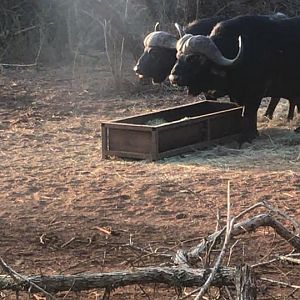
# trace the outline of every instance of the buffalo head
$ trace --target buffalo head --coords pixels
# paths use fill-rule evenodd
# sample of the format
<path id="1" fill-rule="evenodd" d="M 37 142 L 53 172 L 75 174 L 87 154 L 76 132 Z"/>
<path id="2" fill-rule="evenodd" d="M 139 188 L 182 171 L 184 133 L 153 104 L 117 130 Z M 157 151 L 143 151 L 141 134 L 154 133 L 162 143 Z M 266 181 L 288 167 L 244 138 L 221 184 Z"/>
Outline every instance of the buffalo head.
<path id="1" fill-rule="evenodd" d="M 155 31 L 148 34 L 144 40 L 144 52 L 133 69 L 140 78 L 146 77 L 148 78 L 152 78 L 154 83 L 161 83 L 169 75 L 172 68 L 175 63 L 176 59 L 176 46 L 177 38 L 171 34 L 163 31 L 157 31 L 159 28 L 156 23 Z"/>
<path id="2" fill-rule="evenodd" d="M 213 89 L 221 90 L 226 89 L 227 80 L 226 75 L 226 68 L 234 66 L 241 60 L 242 54 L 242 47 L 241 38 L 239 38 L 239 50 L 235 58 L 231 59 L 224 57 L 219 49 L 211 38 L 211 37 L 199 35 L 197 36 L 185 35 L 178 41 L 176 46 L 177 52 L 177 61 L 173 68 L 169 77 L 171 83 L 181 86 L 188 86 L 191 94 L 196 95 L 202 92 Z"/>

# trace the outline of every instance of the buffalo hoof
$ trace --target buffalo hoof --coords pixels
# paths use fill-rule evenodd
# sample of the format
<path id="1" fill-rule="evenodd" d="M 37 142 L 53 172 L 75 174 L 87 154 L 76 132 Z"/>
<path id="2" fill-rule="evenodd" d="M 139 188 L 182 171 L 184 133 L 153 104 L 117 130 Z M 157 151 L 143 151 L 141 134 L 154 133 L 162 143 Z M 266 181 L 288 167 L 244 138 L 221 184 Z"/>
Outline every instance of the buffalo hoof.
<path id="1" fill-rule="evenodd" d="M 294 130 L 296 133 L 300 133 L 300 126 L 298 127 Z"/>
<path id="2" fill-rule="evenodd" d="M 239 138 L 238 139 L 239 148 L 241 149 L 241 148 L 244 143 L 248 143 L 251 144 L 253 140 L 259 136 L 258 130 L 254 132 L 245 134 L 241 134 Z"/>

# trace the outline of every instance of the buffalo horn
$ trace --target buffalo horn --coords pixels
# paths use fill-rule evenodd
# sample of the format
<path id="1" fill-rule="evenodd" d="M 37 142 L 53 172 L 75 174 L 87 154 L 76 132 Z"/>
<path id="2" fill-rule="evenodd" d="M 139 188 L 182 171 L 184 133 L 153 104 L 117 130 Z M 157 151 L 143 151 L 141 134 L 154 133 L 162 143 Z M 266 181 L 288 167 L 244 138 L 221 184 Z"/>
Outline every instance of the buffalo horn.
<path id="1" fill-rule="evenodd" d="M 237 63 L 241 57 L 242 51 L 242 43 L 241 36 L 239 36 L 239 49 L 238 53 L 235 58 L 229 59 L 223 56 L 221 52 L 211 38 L 206 36 L 199 35 L 197 36 L 192 36 L 187 38 L 183 37 L 184 41 L 180 42 L 180 39 L 177 44 L 177 50 L 185 54 L 202 54 L 219 65 L 224 66 L 231 66 Z M 179 46 L 182 49 L 178 49 Z"/>
<path id="2" fill-rule="evenodd" d="M 156 22 L 154 29 L 154 31 L 160 31 L 160 23 L 158 22 Z"/>
<path id="3" fill-rule="evenodd" d="M 179 37 L 182 38 L 185 34 L 183 27 L 181 26 L 177 23 L 175 23 L 175 27 L 177 30 L 179 34 Z"/>

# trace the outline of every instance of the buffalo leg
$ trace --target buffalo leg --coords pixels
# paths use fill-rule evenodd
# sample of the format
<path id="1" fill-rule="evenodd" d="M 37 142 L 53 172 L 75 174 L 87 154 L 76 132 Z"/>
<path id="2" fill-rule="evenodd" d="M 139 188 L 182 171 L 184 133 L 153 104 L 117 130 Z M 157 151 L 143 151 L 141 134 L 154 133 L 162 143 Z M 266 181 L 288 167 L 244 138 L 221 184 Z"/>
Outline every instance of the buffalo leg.
<path id="1" fill-rule="evenodd" d="M 290 121 L 291 119 L 292 121 L 294 117 L 294 113 L 296 105 L 293 100 L 289 100 L 289 108 L 288 115 L 287 119 Z"/>
<path id="2" fill-rule="evenodd" d="M 243 142 L 251 142 L 254 138 L 258 136 L 257 123 L 257 112 L 261 102 L 261 98 L 259 98 L 254 100 L 252 99 L 246 99 L 249 101 L 244 101 L 245 105 L 243 120 L 243 125 L 241 138 L 240 142 L 240 146 Z"/>
<path id="3" fill-rule="evenodd" d="M 278 104 L 280 100 L 280 97 L 272 97 L 270 100 L 269 104 L 265 113 L 265 116 L 269 118 L 270 119 L 274 118 L 273 117 L 273 114 L 275 110 L 275 109 Z"/>
<path id="4" fill-rule="evenodd" d="M 289 110 L 288 119 L 291 120 L 293 119 L 294 115 L 295 108 L 297 108 L 297 113 L 300 113 L 300 98 L 296 98 L 296 99 L 289 100 L 290 102 L 290 106 Z M 294 130 L 296 133 L 300 133 L 300 126 L 298 127 Z"/>

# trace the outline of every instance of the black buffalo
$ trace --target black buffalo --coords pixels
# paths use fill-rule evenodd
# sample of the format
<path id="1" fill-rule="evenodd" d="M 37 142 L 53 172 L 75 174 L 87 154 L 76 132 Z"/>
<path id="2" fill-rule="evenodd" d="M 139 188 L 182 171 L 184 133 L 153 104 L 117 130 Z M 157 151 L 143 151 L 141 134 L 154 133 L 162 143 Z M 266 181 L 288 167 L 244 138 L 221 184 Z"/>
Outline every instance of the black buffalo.
<path id="1" fill-rule="evenodd" d="M 177 38 L 172 34 L 159 30 L 159 24 L 157 23 L 155 27 L 155 31 L 149 34 L 144 40 L 144 51 L 133 70 L 142 78 L 152 78 L 154 83 L 160 83 L 164 81 L 170 73 L 176 61 L 176 46 Z M 200 20 L 196 20 L 189 24 L 183 31 L 188 34 L 197 35 L 209 35 L 216 24 L 229 18 L 226 16 L 216 16 L 218 17 L 205 18 Z M 227 92 L 223 90 L 216 91 L 212 90 L 205 93 L 206 99 L 214 100 L 227 94 Z M 279 98 L 272 98 L 268 107 L 265 115 L 271 119 L 274 111 L 279 101 Z M 290 105 L 288 119 L 291 119 L 294 114 L 295 105 L 293 100 L 290 100 Z M 190 86 L 189 94 L 193 95 L 197 95 L 201 92 L 196 87 Z M 270 18 L 278 19 L 287 18 L 284 14 L 279 13 L 271 15 Z"/>
<path id="2" fill-rule="evenodd" d="M 290 99 L 295 99 L 300 96 L 300 18 L 278 19 L 267 16 L 241 16 L 221 22 L 215 26 L 209 37 L 200 35 L 196 36 L 186 35 L 177 42 L 177 61 L 171 72 L 170 81 L 180 86 L 188 86 L 195 94 L 209 90 L 226 90 L 229 96 L 239 104 L 245 106 L 244 115 L 244 137 L 251 141 L 257 134 L 257 112 L 262 98 L 267 96 L 276 97 L 284 97 Z"/>

